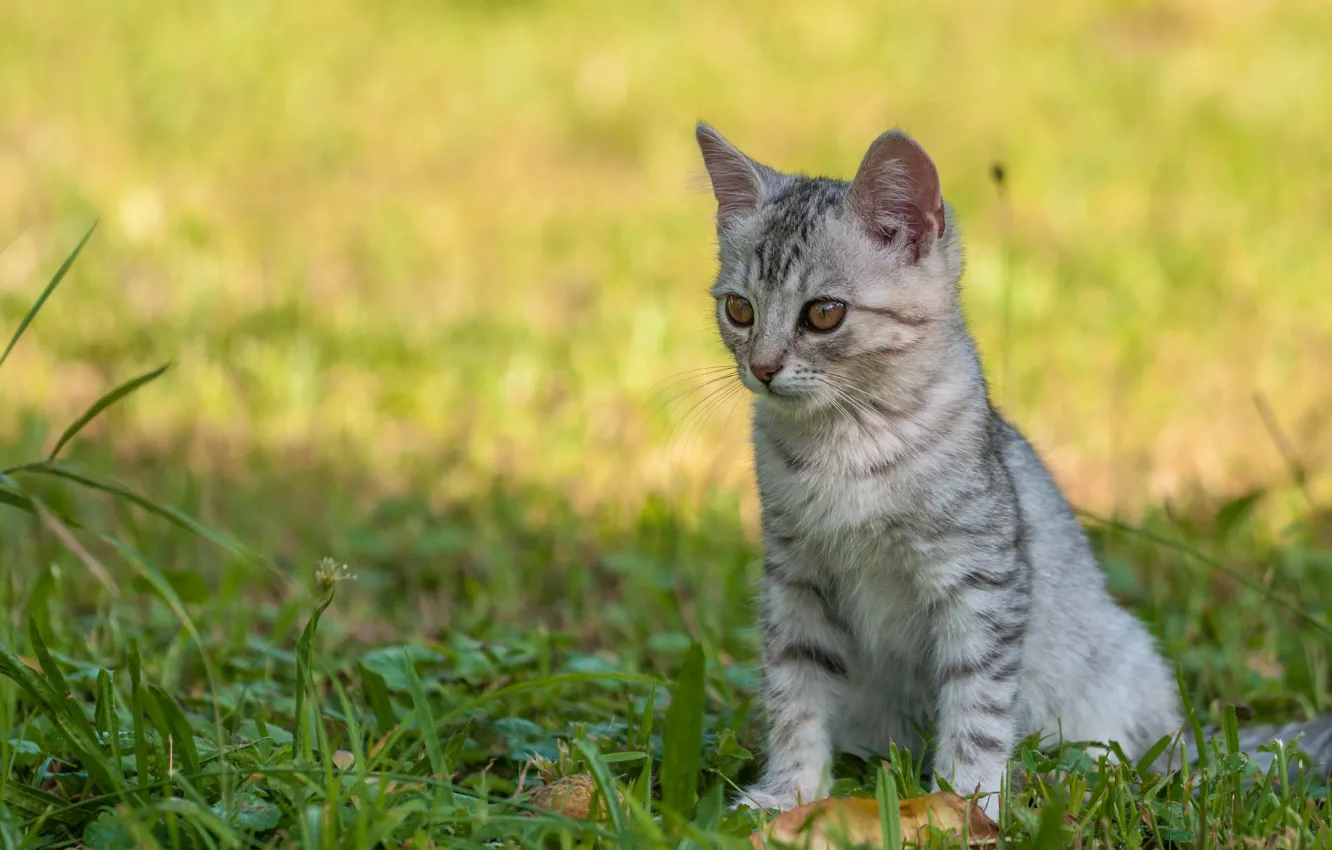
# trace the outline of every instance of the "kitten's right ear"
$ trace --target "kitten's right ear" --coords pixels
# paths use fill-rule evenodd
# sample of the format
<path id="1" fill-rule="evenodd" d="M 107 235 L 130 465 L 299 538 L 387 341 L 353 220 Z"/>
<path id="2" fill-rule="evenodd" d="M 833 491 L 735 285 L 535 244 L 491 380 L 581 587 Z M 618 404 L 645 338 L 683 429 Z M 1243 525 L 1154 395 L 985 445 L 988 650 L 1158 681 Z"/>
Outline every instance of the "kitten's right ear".
<path id="1" fill-rule="evenodd" d="M 720 133 L 701 120 L 696 126 L 696 138 L 707 170 L 718 207 L 717 216 L 718 226 L 724 229 L 739 219 L 751 215 L 757 211 L 763 200 L 763 184 L 760 171 L 763 167 L 756 163 L 726 140 Z"/>
<path id="2" fill-rule="evenodd" d="M 944 233 L 945 215 L 938 174 L 934 164 L 921 145 L 901 131 L 890 131 L 879 136 L 868 149 L 848 192 L 848 204 L 872 236 L 886 243 L 893 243 L 901 239 L 911 253 L 913 260 L 919 260 Z"/>

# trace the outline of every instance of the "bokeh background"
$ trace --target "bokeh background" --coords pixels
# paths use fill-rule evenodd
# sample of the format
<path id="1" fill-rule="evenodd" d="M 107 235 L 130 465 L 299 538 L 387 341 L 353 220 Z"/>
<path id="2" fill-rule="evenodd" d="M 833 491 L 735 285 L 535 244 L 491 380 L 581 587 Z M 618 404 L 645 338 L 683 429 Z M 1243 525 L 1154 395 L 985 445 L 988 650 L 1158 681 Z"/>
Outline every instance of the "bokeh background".
<path id="1" fill-rule="evenodd" d="M 1332 474 L 1332 107 L 1332 9 L 1326 0 L 1123 0 L 600 2 L 589 0 L 227 0 L 219 2 L 0 0 L 0 345 L 95 219 L 93 238 L 0 371 L 0 471 L 44 457 L 86 406 L 120 383 L 169 360 L 172 369 L 99 417 L 64 455 L 145 495 L 138 508 L 30 468 L 0 482 L 0 840 L 171 847 L 178 827 L 216 834 L 219 812 L 267 846 L 327 846 L 368 830 L 422 847 L 453 838 L 528 847 L 570 824 L 520 814 L 533 781 L 578 774 L 599 751 L 617 778 L 690 818 L 692 792 L 710 786 L 708 810 L 755 776 L 762 753 L 754 585 L 761 568 L 744 396 L 706 370 L 728 362 L 712 323 L 713 211 L 692 131 L 705 118 L 757 159 L 783 169 L 849 176 L 876 135 L 901 126 L 931 151 L 966 235 L 965 303 L 999 405 L 1035 442 L 1086 519 L 1113 595 L 1145 620 L 1206 722 L 1237 701 L 1258 720 L 1294 720 L 1332 711 Z M 1273 824 L 1326 824 L 1326 791 L 1257 785 L 1245 803 L 1229 768 L 1109 804 L 1085 837 L 1126 846 L 1190 841 L 1211 812 L 1216 847 L 1272 835 Z M 157 791 L 104 808 L 117 788 L 113 720 L 132 733 L 134 783 Z M 242 797 L 189 771 L 190 740 L 205 755 L 225 745 Z M 113 753 L 70 739 L 57 712 L 93 717 Z M 874 793 L 877 765 L 840 764 L 836 793 Z M 34 700 L 20 684 L 35 666 L 66 699 Z M 180 508 L 213 532 L 189 534 L 143 505 Z M 141 723 L 144 685 L 179 724 Z M 162 795 L 188 774 L 199 809 Z M 724 828 L 743 837 L 753 823 L 734 814 Z M 1132 796 L 1130 779 L 1099 785 Z"/>
<path id="2" fill-rule="evenodd" d="M 711 325 L 712 212 L 691 132 L 704 117 L 754 157 L 782 168 L 849 176 L 873 136 L 897 125 L 931 150 L 966 234 L 965 302 L 1000 404 L 1031 436 L 1079 505 L 1132 517 L 1168 500 L 1216 499 L 1290 479 L 1289 464 L 1254 401 L 1259 396 L 1318 494 L 1332 437 L 1331 146 L 1332 16 L 1323 0 L 888 4 L 868 2 L 596 3 L 582 0 L 168 4 L 131 0 L 95 5 L 7 0 L 0 10 L 0 321 L 12 328 L 93 216 L 102 223 L 75 270 L 0 375 L 0 439 L 16 452 L 49 447 L 56 430 L 117 381 L 165 360 L 174 368 L 89 432 L 83 456 L 110 448 L 138 484 L 167 498 L 187 492 L 220 524 L 278 536 L 341 526 L 386 493 L 410 491 L 447 505 L 493 496 L 496 486 L 558 493 L 571 515 L 634 522 L 650 504 L 731 512 L 752 528 L 754 505 L 742 398 L 703 403 L 688 370 L 726 361 Z M 998 162 L 1008 177 L 1003 193 L 990 176 Z"/>

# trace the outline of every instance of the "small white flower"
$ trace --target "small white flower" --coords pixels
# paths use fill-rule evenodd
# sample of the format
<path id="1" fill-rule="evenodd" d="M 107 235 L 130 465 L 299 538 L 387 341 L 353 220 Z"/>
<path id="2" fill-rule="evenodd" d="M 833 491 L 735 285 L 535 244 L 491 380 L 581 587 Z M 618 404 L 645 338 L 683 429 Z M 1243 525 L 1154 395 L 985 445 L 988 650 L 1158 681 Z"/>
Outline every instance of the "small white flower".
<path id="1" fill-rule="evenodd" d="M 357 576 L 351 573 L 348 566 L 344 564 L 339 565 L 331 557 L 324 557 L 318 564 L 315 577 L 317 584 L 321 590 L 330 590 L 338 583 L 346 580 L 355 580 Z"/>

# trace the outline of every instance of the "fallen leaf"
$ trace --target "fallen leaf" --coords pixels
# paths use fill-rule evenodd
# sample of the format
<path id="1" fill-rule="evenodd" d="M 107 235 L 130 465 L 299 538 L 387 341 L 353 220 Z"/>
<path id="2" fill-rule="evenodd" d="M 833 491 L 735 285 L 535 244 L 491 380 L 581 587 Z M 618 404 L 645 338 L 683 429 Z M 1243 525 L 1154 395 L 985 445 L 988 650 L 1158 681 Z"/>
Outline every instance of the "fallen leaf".
<path id="1" fill-rule="evenodd" d="M 354 761 L 354 754 L 346 750 L 337 750 L 332 754 L 331 759 L 335 766 L 344 771 L 351 767 Z"/>
<path id="2" fill-rule="evenodd" d="M 765 847 L 764 838 L 772 839 L 806 850 L 830 850 L 846 843 L 874 847 L 883 847 L 877 801 L 869 798 L 829 798 L 792 809 L 774 818 L 765 830 L 755 831 L 750 837 L 751 844 L 760 850 Z M 900 832 L 903 842 L 920 843 L 930 826 L 959 834 L 967 833 L 970 848 L 994 844 L 999 833 L 997 824 L 970 802 L 951 792 L 936 793 L 899 801 Z"/>
<path id="3" fill-rule="evenodd" d="M 574 774 L 556 780 L 540 787 L 533 794 L 532 803 L 537 806 L 576 819 L 587 819 L 591 811 L 591 801 L 597 789 L 591 776 L 587 774 Z M 599 801 L 598 816 L 603 816 L 605 812 L 605 801 Z M 622 801 L 622 797 L 617 790 L 617 795 Z"/>

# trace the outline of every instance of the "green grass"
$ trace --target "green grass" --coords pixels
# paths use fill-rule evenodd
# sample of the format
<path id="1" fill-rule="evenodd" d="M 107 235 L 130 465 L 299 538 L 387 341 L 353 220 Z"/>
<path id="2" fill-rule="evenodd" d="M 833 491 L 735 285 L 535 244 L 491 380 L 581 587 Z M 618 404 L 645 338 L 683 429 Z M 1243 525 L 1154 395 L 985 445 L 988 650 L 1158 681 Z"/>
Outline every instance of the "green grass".
<path id="1" fill-rule="evenodd" d="M 1303 458 L 1329 452 L 1332 250 L 1323 233 L 1332 191 L 1332 118 L 1325 107 L 1332 24 L 1322 1 L 1174 0 L 1166 4 L 1097 0 L 1049 11 L 1037 0 L 887 4 L 868 2 L 608 3 L 583 0 L 390 4 L 329 0 L 312 16 L 303 6 L 243 0 L 169 11 L 148 0 L 102 4 L 7 1 L 0 36 L 0 245 L 0 317 L 15 322 L 91 215 L 106 223 L 80 265 L 80 292 L 17 355 L 0 415 L 0 436 L 15 437 L 25 410 L 67 422 L 115 375 L 174 362 L 161 390 L 129 400 L 118 443 L 193 443 L 195 471 L 230 467 L 252 449 L 355 458 L 386 476 L 449 459 L 573 494 L 588 509 L 663 494 L 687 504 L 714 488 L 747 495 L 749 471 L 739 414 L 706 416 L 686 441 L 651 402 L 660 381 L 722 359 L 705 294 L 713 268 L 710 197 L 690 184 L 702 171 L 690 128 L 704 117 L 753 155 L 780 167 L 848 175 L 876 134 L 900 124 L 931 150 L 967 235 L 966 303 L 1002 400 L 1046 452 L 1079 504 L 1131 513 L 1197 486 L 1213 494 L 1267 484 L 1285 472 L 1252 401 L 1261 392 Z M 996 159 L 1008 169 L 1007 210 L 988 179 Z M 447 476 L 454 495 L 468 495 L 475 477 Z"/>
<path id="2" fill-rule="evenodd" d="M 1224 723 L 1231 702 L 1261 721 L 1332 711 L 1328 637 L 1332 566 L 1326 457 L 1332 248 L 1322 234 L 1332 183 L 1325 82 L 1332 77 L 1332 21 L 1317 2 L 999 4 L 462 2 L 447 4 L 212 4 L 179 11 L 141 0 L 102 4 L 0 2 L 0 341 L 19 328 L 95 214 L 105 220 L 0 368 L 0 846 L 722 846 L 739 846 L 756 821 L 721 804 L 758 769 L 755 503 L 740 405 L 699 403 L 697 369 L 725 362 L 709 328 L 710 200 L 687 185 L 699 170 L 690 130 L 700 116 L 774 166 L 847 174 L 878 131 L 901 124 L 932 150 L 967 233 L 966 303 L 1002 402 L 1042 448 L 1077 503 L 1127 525 L 1088 520 L 1114 592 L 1152 625 L 1202 723 Z M 1022 755 L 1043 780 L 1003 826 L 1016 845 L 1243 846 L 1327 839 L 1325 789 L 1258 778 L 1221 744 L 1206 768 L 1153 778 L 1066 753 Z M 530 790 L 563 773 L 595 776 L 609 816 L 591 824 L 531 811 Z M 920 792 L 899 757 L 886 777 L 878 763 L 840 761 L 837 792 L 894 799 Z M 1009 175 L 1002 199 L 987 177 L 996 159 Z"/>

